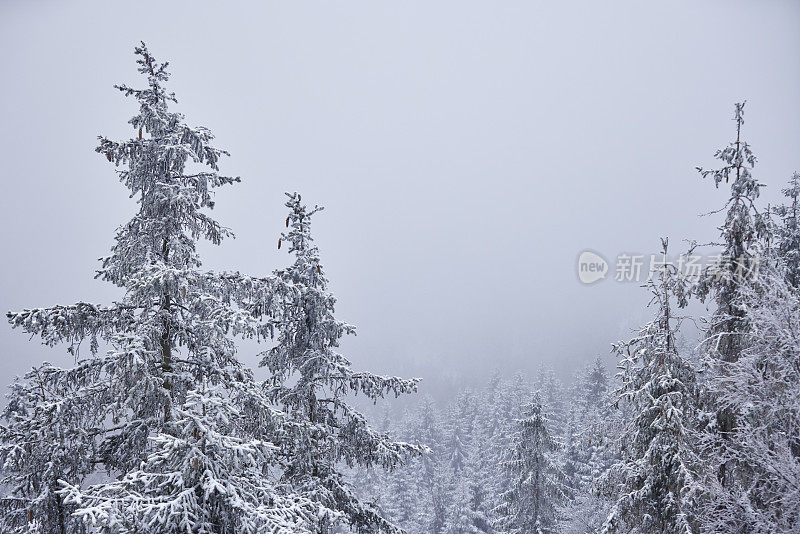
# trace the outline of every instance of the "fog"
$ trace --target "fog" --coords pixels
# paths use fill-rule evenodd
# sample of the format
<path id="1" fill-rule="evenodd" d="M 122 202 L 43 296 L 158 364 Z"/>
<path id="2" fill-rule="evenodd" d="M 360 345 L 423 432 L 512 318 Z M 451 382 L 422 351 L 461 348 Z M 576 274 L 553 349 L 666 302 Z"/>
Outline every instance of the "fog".
<path id="1" fill-rule="evenodd" d="M 766 186 L 764 202 L 775 202 L 787 178 L 800 167 L 800 4 L 793 2 L 677 2 L 666 5 L 636 2 L 272 2 L 245 4 L 135 2 L 126 4 L 5 1 L 0 5 L 2 160 L 0 306 L 4 311 L 80 301 L 111 302 L 120 292 L 92 278 L 99 258 L 108 252 L 115 231 L 136 209 L 110 164 L 94 151 L 97 136 L 130 137 L 135 104 L 111 87 L 116 83 L 139 85 L 132 48 L 143 39 L 158 59 L 169 59 L 178 107 L 191 124 L 208 126 L 231 155 L 221 165 L 223 173 L 242 176 L 242 183 L 219 191 L 215 216 L 236 233 L 237 239 L 201 248 L 208 267 L 264 275 L 290 261 L 275 245 L 285 217 L 283 191 L 300 191 L 307 202 L 327 207 L 314 221 L 317 240 L 337 304 L 337 316 L 358 326 L 358 335 L 342 345 L 356 367 L 380 373 L 422 376 L 429 390 L 482 380 L 494 368 L 505 374 L 551 365 L 563 378 L 597 355 L 608 357 L 610 343 L 625 336 L 647 316 L 648 293 L 635 283 L 608 279 L 586 286 L 577 278 L 576 259 L 582 250 L 595 250 L 611 262 L 622 252 L 648 255 L 659 250 L 659 236 L 669 236 L 676 252 L 686 247 L 683 239 L 711 240 L 721 216 L 698 217 L 723 205 L 727 192 L 698 177 L 696 165 L 714 166 L 713 153 L 734 137 L 733 103 L 747 99 L 744 135 L 759 158 L 755 174 Z M 64 347 L 48 348 L 6 325 L 0 332 L 2 384 L 44 360 L 64 365 L 71 361 Z M 241 358 L 254 363 L 257 347 L 243 345 Z"/>

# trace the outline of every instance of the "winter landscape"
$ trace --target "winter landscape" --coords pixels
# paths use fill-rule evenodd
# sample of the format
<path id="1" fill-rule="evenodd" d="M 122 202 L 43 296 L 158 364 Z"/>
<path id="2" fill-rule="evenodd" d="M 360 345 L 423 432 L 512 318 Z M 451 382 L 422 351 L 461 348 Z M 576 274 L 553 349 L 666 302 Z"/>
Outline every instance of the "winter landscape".
<path id="1" fill-rule="evenodd" d="M 224 6 L 209 4 L 55 4 L 8 1 L 0 6 L 3 61 L 3 257 L 0 290 L 8 324 L 0 334 L 4 398 L 0 405 L 0 533 L 83 534 L 385 533 L 389 534 L 800 533 L 800 4 L 792 2 L 679 2 L 670 7 L 581 3 L 304 3 Z"/>

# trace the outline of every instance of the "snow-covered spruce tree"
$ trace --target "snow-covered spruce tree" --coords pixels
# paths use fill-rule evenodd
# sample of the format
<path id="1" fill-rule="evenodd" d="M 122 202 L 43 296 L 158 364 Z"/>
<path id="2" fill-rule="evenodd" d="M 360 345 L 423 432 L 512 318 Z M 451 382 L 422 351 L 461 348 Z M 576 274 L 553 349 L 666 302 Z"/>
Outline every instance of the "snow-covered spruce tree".
<path id="1" fill-rule="evenodd" d="M 580 379 L 581 392 L 580 401 L 584 408 L 585 412 L 594 412 L 603 415 L 609 410 L 610 404 L 608 395 L 609 387 L 609 380 L 607 370 L 600 357 L 597 357 L 590 365 L 585 368 Z"/>
<path id="2" fill-rule="evenodd" d="M 445 410 L 444 415 L 444 425 L 443 460 L 440 466 L 445 484 L 445 493 L 448 507 L 446 514 L 447 518 L 446 531 L 452 531 L 453 523 L 461 514 L 460 510 L 465 504 L 459 501 L 459 492 L 464 493 L 468 490 L 462 480 L 466 475 L 466 470 L 469 460 L 470 449 L 472 442 L 477 409 L 477 396 L 472 390 L 467 389 L 460 392 Z"/>
<path id="3" fill-rule="evenodd" d="M 135 98 L 140 110 L 130 121 L 136 135 L 120 142 L 101 137 L 97 151 L 118 167 L 119 178 L 140 206 L 133 218 L 118 230 L 110 256 L 104 259 L 97 276 L 125 291 L 122 300 L 109 306 L 82 303 L 8 313 L 10 323 L 50 345 L 65 342 L 77 361 L 73 367 L 64 369 L 45 364 L 14 385 L 0 438 L 0 455 L 17 505 L 15 514 L 40 525 L 40 532 L 81 532 L 74 519 L 82 519 L 95 533 L 200 533 L 313 532 L 318 521 L 334 514 L 275 480 L 283 467 L 273 441 L 281 440 L 287 424 L 246 368 L 237 360 L 232 336 L 255 337 L 267 332 L 270 325 L 258 317 L 278 317 L 293 289 L 280 278 L 252 278 L 237 273 L 221 274 L 201 270 L 195 242 L 203 238 L 217 245 L 230 233 L 205 212 L 214 206 L 212 190 L 239 180 L 218 174 L 218 162 L 225 152 L 211 145 L 213 137 L 206 128 L 187 126 L 182 115 L 169 110 L 176 97 L 166 90 L 167 64 L 157 62 L 143 43 L 135 51 L 140 72 L 147 80 L 146 89 L 117 86 L 124 95 Z M 85 488 L 85 476 L 102 469 L 114 479 Z M 89 340 L 89 355 L 77 351 L 84 340 Z M 106 354 L 99 354 L 100 341 L 111 347 Z M 57 493 L 56 479 L 62 479 L 63 489 Z"/>
<path id="4" fill-rule="evenodd" d="M 0 427 L 0 466 L 4 476 L 1 482 L 11 491 L 0 500 L 0 532 L 80 533 L 85 531 L 83 523 L 70 515 L 73 510 L 58 493 L 60 487 L 59 480 L 78 480 L 94 469 L 93 462 L 92 415 L 81 410 L 89 404 L 84 400 L 74 398 L 72 384 L 52 379 L 53 375 L 60 376 L 63 371 L 48 364 L 32 369 L 23 379 L 18 379 L 12 384 L 3 416 L 7 424 Z"/>
<path id="5" fill-rule="evenodd" d="M 559 522 L 557 530 L 558 534 L 596 534 L 601 531 L 606 518 L 610 512 L 612 504 L 608 499 L 600 498 L 590 492 L 582 492 L 575 495 L 574 499 L 565 507 L 559 510 Z"/>
<path id="6" fill-rule="evenodd" d="M 514 482 L 514 475 L 505 468 L 504 463 L 514 444 L 518 428 L 517 420 L 522 417 L 522 409 L 530 398 L 531 386 L 527 378 L 520 372 L 510 379 L 503 380 L 499 383 L 495 393 L 496 399 L 491 405 L 493 417 L 496 421 L 496 429 L 487 440 L 485 454 L 494 467 L 491 483 L 492 493 L 491 498 L 493 514 L 496 508 L 502 504 L 502 495 L 509 490 Z"/>
<path id="7" fill-rule="evenodd" d="M 496 488 L 494 471 L 498 465 L 491 463 L 491 456 L 486 453 L 486 445 L 489 441 L 485 439 L 486 432 L 479 432 L 470 444 L 468 460 L 462 481 L 466 485 L 468 492 L 468 510 L 472 525 L 472 532 L 481 533 L 493 533 L 494 516 L 492 510 L 496 503 L 492 491 Z"/>
<path id="8" fill-rule="evenodd" d="M 423 468 L 420 479 L 416 484 L 416 490 L 422 497 L 421 513 L 426 516 L 422 518 L 423 532 L 434 534 L 441 534 L 446 523 L 448 507 L 448 498 L 447 494 L 449 473 L 445 466 L 445 457 L 443 449 L 441 424 L 436 405 L 431 397 L 426 396 L 421 399 L 419 407 L 412 413 L 413 419 L 410 425 L 411 429 L 410 436 L 412 441 L 422 444 L 430 449 L 429 453 L 423 455 L 421 462 Z"/>
<path id="9" fill-rule="evenodd" d="M 452 507 L 451 502 L 452 496 L 450 492 L 450 472 L 448 466 L 442 457 L 440 456 L 435 460 L 433 474 L 431 480 L 428 486 L 429 490 L 430 505 L 428 508 L 430 511 L 430 516 L 426 524 L 426 528 L 424 532 L 431 534 L 441 534 L 445 530 L 448 520 L 448 514 Z"/>
<path id="10" fill-rule="evenodd" d="M 572 391 L 562 454 L 564 461 L 563 469 L 574 497 L 558 514 L 563 519 L 559 526 L 560 531 L 574 533 L 594 533 L 599 531 L 609 512 L 612 501 L 603 491 L 605 475 L 618 457 L 615 448 L 616 424 L 619 414 L 612 414 L 608 373 L 600 357 L 578 372 Z"/>
<path id="11" fill-rule="evenodd" d="M 556 464 L 554 454 L 560 447 L 548 432 L 547 416 L 543 413 L 541 398 L 537 392 L 530 402 L 523 406 L 521 418 L 516 421 L 517 429 L 512 440 L 512 447 L 508 452 L 503 465 L 511 479 L 510 487 L 501 495 L 502 502 L 494 511 L 497 515 L 496 528 L 498 532 L 513 534 L 537 534 L 555 532 L 557 506 L 568 497 L 568 488 L 564 485 L 565 477 Z"/>
<path id="12" fill-rule="evenodd" d="M 483 534 L 495 532 L 492 523 L 492 515 L 489 505 L 489 496 L 486 491 L 485 485 L 486 481 L 481 475 L 485 476 L 487 472 L 474 468 L 472 460 L 457 480 L 457 482 L 453 497 L 453 503 L 452 512 L 444 532 L 448 534 Z"/>
<path id="13" fill-rule="evenodd" d="M 718 399 L 720 406 L 736 415 L 737 423 L 720 456 L 736 474 L 735 481 L 724 486 L 716 477 L 710 477 L 709 484 L 711 497 L 701 517 L 705 532 L 753 533 L 787 533 L 800 531 L 800 395 L 800 297 L 789 272 L 793 267 L 791 262 L 763 266 L 757 279 L 743 287 L 743 305 L 747 311 L 750 328 L 747 345 L 737 361 L 724 364 L 710 382 L 715 391 L 725 391 Z"/>
<path id="14" fill-rule="evenodd" d="M 722 247 L 720 264 L 707 267 L 693 291 L 703 301 L 710 297 L 715 301 L 717 308 L 709 326 L 708 337 L 709 350 L 714 358 L 724 361 L 735 361 L 742 349 L 743 334 L 747 331 L 746 315 L 740 304 L 740 289 L 742 280 L 757 268 L 762 240 L 768 229 L 768 216 L 759 212 L 755 204 L 762 186 L 751 174 L 757 159 L 748 144 L 740 138 L 743 124 L 744 103 L 737 103 L 735 107 L 736 139 L 725 148 L 717 151 L 714 156 L 725 164 L 717 169 L 697 168 L 703 177 L 713 177 L 717 189 L 723 181 L 730 184 L 730 196 L 726 203 L 719 211 L 725 211 L 726 217 L 720 229 L 721 242 L 714 244 Z"/>
<path id="15" fill-rule="evenodd" d="M 534 388 L 539 391 L 543 405 L 543 409 L 548 415 L 548 429 L 553 436 L 559 439 L 563 436 L 566 416 L 564 393 L 565 390 L 564 385 L 556 376 L 555 372 L 551 369 L 545 368 L 543 365 L 538 371 L 536 380 L 534 384 Z"/>
<path id="16" fill-rule="evenodd" d="M 580 411 L 579 426 L 580 424 L 578 455 L 578 469 L 581 490 L 592 490 L 595 482 L 599 480 L 610 466 L 611 453 L 608 449 L 610 444 L 608 424 L 610 420 L 611 402 L 609 394 L 609 385 L 608 374 L 604 365 L 598 356 L 595 361 L 584 369 L 578 381 L 578 390 L 574 397 Z"/>
<path id="17" fill-rule="evenodd" d="M 699 489 L 696 474 L 698 462 L 690 435 L 696 402 L 695 372 L 677 352 L 674 341 L 674 333 L 679 327 L 679 320 L 673 313 L 670 302 L 674 297 L 680 306 L 686 303 L 686 281 L 679 277 L 675 265 L 667 264 L 667 239 L 662 239 L 665 266 L 654 273 L 646 285 L 654 295 L 650 305 L 658 306 L 654 320 L 643 327 L 635 339 L 615 345 L 614 350 L 620 357 L 620 387 L 617 393 L 620 403 L 630 403 L 634 414 L 622 438 L 623 461 L 612 469 L 618 470 L 617 500 L 603 527 L 603 533 L 624 532 L 687 534 L 697 531 L 695 515 Z"/>
<path id="18" fill-rule="evenodd" d="M 490 455 L 486 454 L 487 442 L 482 438 L 486 435 L 476 427 L 475 433 L 467 446 L 467 453 L 463 467 L 453 479 L 453 497 L 450 516 L 445 532 L 456 534 L 471 534 L 490 533 L 494 532 L 492 507 L 493 503 L 494 477 L 493 469 L 497 465 L 490 463 Z"/>
<path id="19" fill-rule="evenodd" d="M 476 409 L 476 401 L 474 393 L 468 389 L 458 394 L 455 400 L 448 408 L 446 413 L 447 421 L 446 454 L 454 477 L 459 477 L 467 462 L 470 442 L 475 421 Z"/>
<path id="20" fill-rule="evenodd" d="M 401 420 L 397 422 L 392 431 L 392 435 L 411 442 L 424 444 L 429 447 L 429 452 L 420 457 L 409 458 L 403 465 L 387 472 L 379 468 L 368 469 L 379 477 L 379 486 L 373 494 L 379 496 L 378 503 L 385 516 L 408 534 L 427 534 L 433 530 L 436 522 L 436 514 L 432 492 L 437 460 L 435 445 L 436 424 L 433 401 L 429 398 L 422 399 L 419 406 L 413 410 L 406 410 Z M 359 495 L 370 495 L 359 492 Z"/>
<path id="21" fill-rule="evenodd" d="M 286 220 L 287 229 L 280 238 L 279 245 L 285 244 L 294 261 L 288 268 L 276 272 L 276 277 L 300 291 L 286 303 L 276 333 L 277 345 L 263 354 L 261 364 L 270 370 L 271 377 L 265 384 L 265 393 L 288 414 L 292 429 L 277 443 L 285 454 L 288 466 L 282 477 L 283 482 L 301 491 L 322 506 L 340 513 L 347 524 L 358 532 L 397 532 L 398 528 L 384 519 L 373 504 L 360 500 L 346 480 L 341 465 L 393 469 L 406 457 L 421 454 L 423 447 L 390 440 L 388 435 L 371 429 L 363 415 L 348 403 L 347 395 L 360 393 L 374 401 L 388 394 L 397 395 L 416 392 L 418 380 L 387 377 L 352 370 L 350 362 L 337 351 L 342 336 L 356 331 L 353 326 L 334 318 L 335 297 L 329 292 L 318 251 L 311 234 L 311 218 L 323 208 L 307 209 L 298 193 L 287 193 L 289 214 Z M 317 532 L 330 532 L 338 522 L 337 517 L 324 518 Z"/>
<path id="22" fill-rule="evenodd" d="M 575 493 L 583 489 L 583 456 L 580 443 L 579 416 L 575 406 L 570 406 L 568 410 L 565 425 L 565 433 L 563 439 L 563 448 L 561 452 L 562 458 L 562 467 L 565 477 L 565 484 Z"/>
<path id="23" fill-rule="evenodd" d="M 486 387 L 479 391 L 476 404 L 476 411 L 466 466 L 461 482 L 469 490 L 468 510 L 474 527 L 481 532 L 492 532 L 495 518 L 493 510 L 501 503 L 500 496 L 508 487 L 508 481 L 502 465 L 506 455 L 519 408 L 529 391 L 527 386 L 522 387 L 517 401 L 511 400 L 507 384 L 495 373 L 490 378 Z"/>
<path id="24" fill-rule="evenodd" d="M 472 520 L 469 503 L 470 497 L 469 489 L 465 483 L 461 483 L 460 479 L 453 493 L 453 500 L 451 513 L 444 530 L 445 534 L 476 534 L 476 530 Z"/>
<path id="25" fill-rule="evenodd" d="M 443 438 L 440 419 L 435 401 L 429 395 L 425 395 L 420 401 L 419 406 L 407 416 L 412 420 L 408 423 L 410 440 L 428 447 L 431 451 L 421 458 L 427 483 L 433 478 L 438 462 L 442 456 L 443 446 L 442 442 Z"/>
<path id="26" fill-rule="evenodd" d="M 787 280 L 793 287 L 800 287 L 800 173 L 794 172 L 787 187 L 782 190 L 783 195 L 788 198 L 790 202 L 776 207 L 774 212 L 781 221 L 775 229 L 775 251 L 784 267 Z"/>
<path id="27" fill-rule="evenodd" d="M 761 258 L 765 256 L 771 240 L 770 231 L 771 227 L 769 213 L 760 213 L 755 204 L 762 186 L 751 174 L 757 159 L 748 145 L 741 137 L 744 103 L 737 103 L 735 107 L 736 139 L 725 148 L 716 152 L 715 157 L 724 164 L 718 169 L 697 168 L 703 177 L 713 177 L 717 189 L 724 182 L 730 184 L 730 197 L 720 211 L 725 211 L 725 221 L 720 227 L 720 242 L 713 244 L 721 246 L 721 263 L 706 268 L 692 291 L 702 301 L 711 300 L 717 305 L 707 325 L 702 362 L 712 375 L 719 372 L 720 364 L 735 362 L 746 345 L 749 324 L 741 293 L 743 283 L 757 271 Z M 735 413 L 718 406 L 718 400 L 727 393 L 711 389 L 703 392 L 705 408 L 698 424 L 704 431 L 703 455 L 712 460 L 707 467 L 724 487 L 735 483 L 736 474 L 732 472 L 727 462 L 721 459 L 728 440 L 736 425 Z"/>
<path id="28" fill-rule="evenodd" d="M 427 532 L 427 525 L 430 519 L 430 500 L 427 495 L 422 484 L 422 466 L 418 458 L 414 459 L 388 473 L 385 482 L 385 494 L 382 508 L 392 522 L 409 534 L 413 534 Z"/>

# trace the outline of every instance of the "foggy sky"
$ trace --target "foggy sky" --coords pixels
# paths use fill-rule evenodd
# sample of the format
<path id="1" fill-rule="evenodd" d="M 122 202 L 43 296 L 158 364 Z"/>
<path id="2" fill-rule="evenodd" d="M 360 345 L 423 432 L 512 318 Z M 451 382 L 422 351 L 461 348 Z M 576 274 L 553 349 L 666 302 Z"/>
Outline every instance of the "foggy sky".
<path id="1" fill-rule="evenodd" d="M 357 367 L 380 373 L 422 376 L 434 385 L 446 378 L 468 382 L 495 368 L 505 373 L 551 364 L 564 376 L 597 355 L 610 359 L 608 346 L 648 317 L 646 290 L 609 279 L 587 287 L 577 280 L 575 261 L 582 249 L 593 249 L 612 260 L 619 252 L 655 253 L 659 236 L 669 235 L 676 251 L 684 238 L 710 240 L 721 216 L 697 217 L 721 206 L 727 195 L 698 177 L 695 165 L 714 166 L 713 154 L 734 136 L 733 103 L 747 98 L 744 135 L 760 159 L 754 175 L 768 185 L 764 201 L 775 201 L 788 176 L 800 167 L 800 2 L 641 2 L 268 2 L 255 5 L 223 3 L 68 3 L 4 1 L 0 4 L 2 155 L 0 306 L 2 311 L 83 301 L 106 303 L 122 295 L 93 277 L 98 258 L 107 254 L 115 231 L 136 209 L 106 159 L 94 152 L 97 134 L 121 139 L 135 134 L 126 123 L 137 106 L 111 87 L 116 83 L 140 85 L 132 48 L 143 39 L 157 58 L 171 61 L 171 83 L 189 123 L 209 127 L 232 156 L 221 163 L 223 173 L 242 176 L 243 183 L 219 191 L 214 216 L 237 234 L 236 240 L 201 248 L 207 267 L 264 275 L 290 261 L 275 245 L 285 217 L 283 191 L 300 191 L 306 201 L 327 206 L 314 223 L 325 269 L 338 300 L 337 317 L 357 325 L 359 334 L 342 345 Z M 70 365 L 64 346 L 49 349 L 6 325 L 0 329 L 1 386 L 40 361 Z M 255 347 L 243 346 L 242 359 L 253 363 Z"/>

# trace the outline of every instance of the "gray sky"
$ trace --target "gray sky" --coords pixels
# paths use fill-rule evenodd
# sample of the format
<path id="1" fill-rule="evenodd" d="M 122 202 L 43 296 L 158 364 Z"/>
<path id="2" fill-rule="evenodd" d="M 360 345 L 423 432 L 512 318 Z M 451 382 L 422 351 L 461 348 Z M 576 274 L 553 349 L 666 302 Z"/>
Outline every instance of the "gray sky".
<path id="1" fill-rule="evenodd" d="M 134 44 L 144 39 L 157 57 L 172 62 L 172 86 L 190 123 L 213 129 L 219 145 L 232 153 L 222 170 L 245 181 L 218 194 L 215 216 L 238 235 L 218 249 L 203 247 L 208 267 L 264 274 L 289 261 L 275 246 L 284 219 L 283 190 L 299 190 L 307 201 L 327 206 L 316 219 L 316 232 L 341 318 L 357 325 L 360 334 L 343 345 L 356 366 L 378 372 L 421 375 L 434 385 L 447 376 L 482 377 L 490 368 L 533 370 L 543 361 L 563 374 L 600 353 L 646 316 L 647 293 L 636 285 L 606 280 L 589 287 L 578 283 L 575 264 L 578 252 L 589 247 L 612 259 L 621 251 L 654 253 L 663 234 L 677 245 L 684 238 L 710 239 L 720 217 L 696 217 L 721 205 L 726 195 L 698 177 L 695 165 L 713 165 L 712 153 L 733 137 L 733 102 L 747 98 L 745 134 L 760 159 L 756 175 L 770 186 L 764 197 L 774 200 L 791 172 L 800 169 L 800 2 L 646 2 L 265 2 L 255 6 L 225 3 L 74 3 L 4 1 L 0 5 L 2 160 L 0 306 L 3 310 L 85 301 L 108 302 L 119 294 L 92 277 L 98 258 L 108 252 L 115 228 L 129 218 L 135 206 L 106 160 L 93 152 L 97 134 L 127 138 L 135 104 L 111 88 L 114 83 L 140 84 L 132 55 Z M 48 349 L 7 326 L 0 329 L 1 383 L 45 359 L 64 366 L 70 362 L 63 348 Z M 253 362 L 251 346 L 242 357 Z"/>

